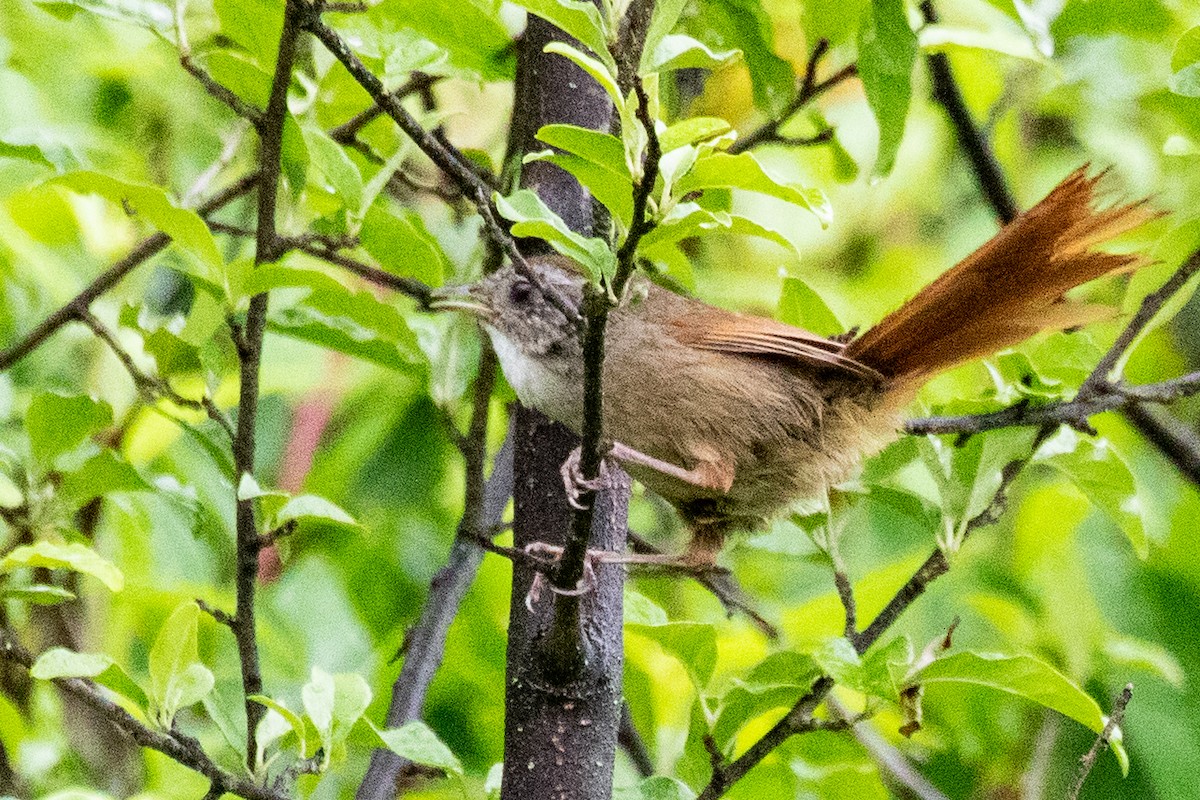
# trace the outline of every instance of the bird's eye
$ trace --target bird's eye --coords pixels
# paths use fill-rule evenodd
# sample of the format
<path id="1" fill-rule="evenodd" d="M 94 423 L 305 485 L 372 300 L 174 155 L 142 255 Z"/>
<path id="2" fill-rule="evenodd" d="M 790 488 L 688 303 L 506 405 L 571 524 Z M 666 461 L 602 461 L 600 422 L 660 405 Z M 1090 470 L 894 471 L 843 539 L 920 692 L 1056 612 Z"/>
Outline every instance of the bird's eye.
<path id="1" fill-rule="evenodd" d="M 534 289 L 532 285 L 524 280 L 511 284 L 509 291 L 509 298 L 512 303 L 519 305 L 525 305 L 530 301 L 534 293 Z"/>

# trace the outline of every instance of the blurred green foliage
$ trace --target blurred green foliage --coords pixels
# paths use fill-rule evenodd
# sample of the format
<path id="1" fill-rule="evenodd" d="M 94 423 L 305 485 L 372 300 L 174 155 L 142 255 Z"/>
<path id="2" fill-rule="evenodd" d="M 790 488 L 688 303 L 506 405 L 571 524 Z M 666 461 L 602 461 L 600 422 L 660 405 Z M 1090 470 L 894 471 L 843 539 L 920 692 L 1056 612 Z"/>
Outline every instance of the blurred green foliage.
<path id="1" fill-rule="evenodd" d="M 91 306 L 136 364 L 186 401 L 208 397 L 234 415 L 237 354 L 225 322 L 261 290 L 273 296 L 263 366 L 257 476 L 235 477 L 224 431 L 200 410 L 147 394 L 85 326 L 70 323 L 0 378 L 0 620 L 43 656 L 34 677 L 0 666 L 0 793 L 42 797 L 202 797 L 206 781 L 160 755 L 113 744 L 111 728 L 66 703 L 45 677 L 87 674 L 152 723 L 179 726 L 231 771 L 245 758 L 239 670 L 233 638 L 191 601 L 233 608 L 235 496 L 260 497 L 263 529 L 295 528 L 263 565 L 259 630 L 270 725 L 262 762 L 323 754 L 329 773 L 299 780 L 302 795 L 351 797 L 373 746 L 385 745 L 451 775 L 413 788 L 416 798 L 484 797 L 501 750 L 509 564 L 489 555 L 463 603 L 427 701 L 425 726 L 379 731 L 405 638 L 450 547 L 462 509 L 462 464 L 446 426 L 465 422 L 479 350 L 478 333 L 299 252 L 258 270 L 247 238 L 211 233 L 187 207 L 254 167 L 254 134 L 179 67 L 175 9 L 154 0 L 0 1 L 0 345 L 9 346 L 151 231 L 166 231 L 176 243 Z M 857 712 L 949 797 L 1061 797 L 1121 685 L 1137 687 L 1123 729 L 1130 770 L 1105 755 L 1081 796 L 1173 800 L 1194 795 L 1200 748 L 1200 650 L 1193 615 L 1200 602 L 1200 495 L 1116 414 L 1097 418 L 1100 440 L 1061 433 L 1019 479 L 1003 520 L 952 554 L 952 567 L 865 659 L 846 651 L 826 550 L 832 541 L 856 586 L 861 620 L 876 614 L 931 549 L 992 496 L 1002 464 L 1028 449 L 1029 431 L 996 431 L 967 441 L 901 439 L 832 499 L 736 543 L 724 557 L 757 609 L 783 632 L 775 643 L 690 581 L 635 575 L 627 599 L 626 696 L 661 776 L 639 790 L 631 763 L 618 762 L 620 797 L 685 797 L 708 778 L 704 734 L 735 754 L 764 732 L 822 670 L 838 677 L 840 703 Z M 1200 8 L 1166 0 L 973 1 L 943 5 L 941 24 L 918 30 L 916 9 L 898 0 L 659 0 L 680 18 L 656 32 L 645 68 L 657 74 L 663 139 L 678 146 L 663 169 L 663 224 L 642 247 L 663 278 L 718 305 L 764 313 L 829 334 L 870 324 L 989 237 L 997 228 L 940 109 L 931 102 L 921 53 L 945 52 L 1020 201 L 1027 206 L 1082 162 L 1110 168 L 1124 197 L 1148 196 L 1170 214 L 1122 244 L 1154 251 L 1163 264 L 1083 291 L 1127 312 L 1200 242 L 1193 214 L 1200 176 Z M 368 106 L 368 97 L 316 43 L 303 49 L 285 132 L 283 231 L 360 235 L 362 257 L 432 285 L 469 279 L 480 267 L 479 220 L 425 190 L 441 180 L 385 118 L 363 127 L 360 140 L 413 181 L 396 189 L 379 163 L 326 133 Z M 407 99 L 414 113 L 499 173 L 504 158 L 521 9 L 495 0 L 384 0 L 367 13 L 330 18 L 390 89 L 419 69 L 438 78 L 431 108 Z M 935 379 L 911 413 L 962 413 L 1069 396 L 1119 329 L 1118 319 L 1056 335 Z M 270 82 L 283 4 L 266 0 L 217 0 L 179 5 L 194 59 L 247 103 L 263 104 Z M 878 762 L 847 733 L 819 732 L 793 739 L 729 792 L 728 797 L 886 798 Z M 557 127 L 539 137 L 561 151 L 543 156 L 577 175 L 624 226 L 640 142 Z M 767 145 L 735 157 L 719 150 L 787 108 L 817 38 L 831 41 L 821 75 L 858 59 L 863 80 L 842 83 L 780 131 L 798 137 L 834 127 L 834 139 L 808 149 Z M 1197 368 L 1198 306 L 1188 302 L 1143 338 L 1125 366 L 1130 381 L 1152 383 Z M 526 195 L 501 205 L 521 235 L 540 235 L 607 275 L 613 264 L 604 244 L 563 231 Z M 599 48 L 601 17 L 563 0 L 522 2 Z M 637 494 L 632 528 L 670 549 L 680 527 L 661 501 Z M 924 685 L 922 728 L 905 740 L 902 690 L 916 679 Z M 923 666 L 913 661 L 959 617 L 950 655 Z M 254 207 L 242 199 L 219 217 L 232 228 L 251 228 Z M 491 446 L 498 445 L 510 391 L 493 398 Z M 1197 402 L 1181 401 L 1178 418 L 1196 419 Z"/>

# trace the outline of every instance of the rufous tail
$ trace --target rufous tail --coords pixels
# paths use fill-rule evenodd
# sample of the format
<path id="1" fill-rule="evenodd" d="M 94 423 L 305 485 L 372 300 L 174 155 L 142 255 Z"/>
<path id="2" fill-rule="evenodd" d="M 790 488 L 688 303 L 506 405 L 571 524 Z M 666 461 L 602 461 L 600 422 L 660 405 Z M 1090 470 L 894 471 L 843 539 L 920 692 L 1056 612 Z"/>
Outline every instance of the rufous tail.
<path id="1" fill-rule="evenodd" d="M 1088 178 L 1085 165 L 1060 183 L 1047 197 L 1003 228 L 997 235 L 847 347 L 845 355 L 879 371 L 896 385 L 915 385 L 943 370 L 1016 344 L 1041 331 L 1065 329 L 1113 315 L 1110 308 L 1067 300 L 1064 292 L 1101 276 L 1135 270 L 1152 262 L 1142 255 L 1105 253 L 1092 248 L 1160 215 L 1144 201 L 1101 210 L 1096 207 L 1096 189 L 1105 173 Z"/>

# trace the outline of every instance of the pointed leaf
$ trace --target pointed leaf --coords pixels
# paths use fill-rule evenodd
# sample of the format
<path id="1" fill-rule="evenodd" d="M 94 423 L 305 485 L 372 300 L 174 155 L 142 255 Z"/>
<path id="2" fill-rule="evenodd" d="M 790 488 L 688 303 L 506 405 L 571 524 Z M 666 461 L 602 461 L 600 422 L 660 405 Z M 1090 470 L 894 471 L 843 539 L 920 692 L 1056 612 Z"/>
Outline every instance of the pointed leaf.
<path id="1" fill-rule="evenodd" d="M 66 569 L 95 577 L 113 592 L 123 589 L 124 577 L 117 567 L 86 546 L 80 543 L 61 544 L 48 541 L 40 541 L 33 544 L 17 547 L 0 560 L 0 575 L 19 567 L 38 567 L 50 569 Z"/>
<path id="2" fill-rule="evenodd" d="M 879 149 L 874 173 L 885 176 L 891 172 L 903 134 L 912 91 L 912 73 L 918 48 L 916 35 L 909 26 L 903 0 L 873 0 L 859 34 L 859 72 L 869 104 L 875 116 L 879 129 Z"/>

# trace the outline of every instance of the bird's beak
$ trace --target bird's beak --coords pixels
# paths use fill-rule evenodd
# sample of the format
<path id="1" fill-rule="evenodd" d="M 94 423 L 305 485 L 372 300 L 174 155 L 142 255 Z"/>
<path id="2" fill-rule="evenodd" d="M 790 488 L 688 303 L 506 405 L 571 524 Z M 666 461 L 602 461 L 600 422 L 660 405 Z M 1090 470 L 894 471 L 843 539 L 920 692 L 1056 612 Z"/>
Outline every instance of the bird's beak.
<path id="1" fill-rule="evenodd" d="M 484 318 L 491 316 L 491 308 L 481 300 L 477 286 L 473 284 L 460 286 L 444 286 L 434 290 L 428 307 L 435 311 L 453 310 L 464 311 L 479 317 Z"/>

